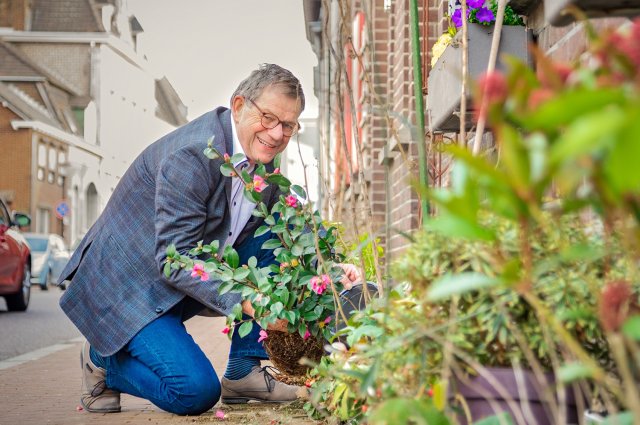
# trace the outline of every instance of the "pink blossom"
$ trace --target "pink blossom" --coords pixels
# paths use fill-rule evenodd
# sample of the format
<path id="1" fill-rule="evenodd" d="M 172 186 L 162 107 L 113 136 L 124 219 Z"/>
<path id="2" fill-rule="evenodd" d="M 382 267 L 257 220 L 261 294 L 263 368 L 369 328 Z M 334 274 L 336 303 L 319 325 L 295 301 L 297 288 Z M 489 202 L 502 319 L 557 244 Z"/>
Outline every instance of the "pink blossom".
<path id="1" fill-rule="evenodd" d="M 217 419 L 224 420 L 226 418 L 225 413 L 221 410 L 216 410 L 216 411 L 215 415 Z"/>
<path id="2" fill-rule="evenodd" d="M 196 277 L 194 278 L 200 277 L 201 281 L 205 281 L 209 280 L 209 274 L 204 270 L 204 266 L 201 264 L 194 264 L 191 275 L 191 277 Z"/>
<path id="3" fill-rule="evenodd" d="M 308 327 L 305 331 L 305 333 L 303 339 L 306 341 L 311 335 L 308 329 Z"/>
<path id="4" fill-rule="evenodd" d="M 297 207 L 298 203 L 298 199 L 293 195 L 290 195 L 285 198 L 286 205 L 293 208 Z"/>
<path id="5" fill-rule="evenodd" d="M 273 174 L 279 174 L 280 172 L 280 168 L 275 168 L 273 172 Z"/>
<path id="6" fill-rule="evenodd" d="M 313 277 L 310 282 L 311 286 L 311 289 L 318 294 L 322 294 L 330 283 L 331 282 L 329 276 L 325 274 L 322 275 Z"/>
<path id="7" fill-rule="evenodd" d="M 268 338 L 268 335 L 266 331 L 265 330 L 261 330 L 259 333 L 259 337 L 258 342 L 261 342 Z"/>
<path id="8" fill-rule="evenodd" d="M 225 162 L 227 163 L 230 162 L 230 157 L 228 153 L 224 153 L 223 157 Z"/>
<path id="9" fill-rule="evenodd" d="M 230 327 L 226 326 L 227 327 L 223 328 L 221 332 L 226 335 L 230 333 Z"/>
<path id="10" fill-rule="evenodd" d="M 325 317 L 324 324 L 327 325 L 331 322 L 332 318 L 332 316 L 328 316 L 326 319 Z"/>
<path id="11" fill-rule="evenodd" d="M 260 175 L 255 175 L 253 179 L 253 187 L 255 191 L 259 193 L 261 192 L 268 186 L 263 177 L 259 176 Z"/>

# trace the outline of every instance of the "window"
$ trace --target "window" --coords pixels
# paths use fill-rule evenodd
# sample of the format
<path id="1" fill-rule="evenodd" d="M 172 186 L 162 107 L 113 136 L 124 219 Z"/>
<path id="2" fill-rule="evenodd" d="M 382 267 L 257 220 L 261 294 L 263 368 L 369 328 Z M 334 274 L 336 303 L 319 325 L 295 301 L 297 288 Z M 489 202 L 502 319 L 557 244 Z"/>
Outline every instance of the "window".
<path id="1" fill-rule="evenodd" d="M 55 170 L 57 166 L 57 150 L 52 145 L 48 150 L 48 168 L 51 170 Z"/>
<path id="2" fill-rule="evenodd" d="M 41 181 L 45 180 L 44 179 L 44 177 L 45 171 L 44 173 L 44 168 L 39 167 L 37 171 L 37 179 Z"/>
<path id="3" fill-rule="evenodd" d="M 37 163 L 39 167 L 46 167 L 46 145 L 45 145 L 41 143 L 41 144 L 38 145 L 38 154 Z"/>

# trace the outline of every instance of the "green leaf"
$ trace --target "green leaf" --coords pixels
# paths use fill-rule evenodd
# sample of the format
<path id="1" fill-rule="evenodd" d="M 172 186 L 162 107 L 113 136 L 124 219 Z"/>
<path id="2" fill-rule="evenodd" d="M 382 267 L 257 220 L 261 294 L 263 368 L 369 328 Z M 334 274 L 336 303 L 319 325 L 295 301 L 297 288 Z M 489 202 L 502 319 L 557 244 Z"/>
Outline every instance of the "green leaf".
<path id="1" fill-rule="evenodd" d="M 284 186 L 288 189 L 290 187 L 291 183 L 286 177 L 281 174 L 272 174 L 266 178 L 266 181 L 270 184 L 275 184 L 279 186 Z M 287 190 L 283 191 L 286 192 Z"/>
<path id="2" fill-rule="evenodd" d="M 501 284 L 501 280 L 496 278 L 489 277 L 480 273 L 470 272 L 452 275 L 448 274 L 437 280 L 431 285 L 427 292 L 427 297 L 432 301 L 436 301 L 446 299 L 453 295 L 494 287 Z"/>
<path id="3" fill-rule="evenodd" d="M 296 243 L 291 247 L 291 251 L 292 255 L 297 257 L 303 254 L 304 248 L 301 243 Z"/>
<path id="4" fill-rule="evenodd" d="M 278 153 L 275 157 L 273 161 L 274 169 L 276 168 L 280 168 L 282 154 L 280 153 Z"/>
<path id="5" fill-rule="evenodd" d="M 248 321 L 241 324 L 238 331 L 240 337 L 244 337 L 250 333 L 252 329 L 253 325 L 253 321 Z"/>
<path id="6" fill-rule="evenodd" d="M 264 165 L 260 163 L 259 163 L 255 169 L 254 173 L 259 176 L 264 177 L 266 173 L 266 170 Z"/>
<path id="7" fill-rule="evenodd" d="M 171 265 L 169 262 L 165 262 L 163 269 L 163 274 L 164 272 L 165 277 L 169 277 L 171 273 Z"/>
<path id="8" fill-rule="evenodd" d="M 634 315 L 627 319 L 622 326 L 622 331 L 624 335 L 630 339 L 637 341 L 640 341 L 640 315 Z"/>
<path id="9" fill-rule="evenodd" d="M 492 230 L 478 222 L 476 218 L 469 219 L 449 214 L 444 214 L 439 217 L 430 220 L 425 224 L 425 228 L 433 230 L 445 236 L 460 237 L 472 240 L 479 240 L 490 241 L 495 240 L 496 237 Z"/>
<path id="10" fill-rule="evenodd" d="M 274 233 L 277 234 L 285 232 L 286 228 L 285 225 L 281 224 L 276 224 L 278 225 L 274 225 L 271 230 L 273 234 Z"/>
<path id="11" fill-rule="evenodd" d="M 514 425 L 513 419 L 510 413 L 506 412 L 502 412 L 502 413 L 485 418 L 479 421 L 473 423 L 473 425 Z"/>
<path id="12" fill-rule="evenodd" d="M 587 89 L 573 90 L 558 94 L 552 99 L 542 105 L 532 114 L 522 120 L 524 126 L 530 130 L 534 130 L 541 129 L 547 131 L 554 131 L 568 123 L 576 121 L 579 117 L 583 117 L 593 111 L 600 110 L 606 106 L 612 104 L 621 104 L 625 97 L 622 89 L 618 87 L 609 89 L 599 88 L 597 90 Z"/>
<path id="13" fill-rule="evenodd" d="M 228 245 L 229 246 L 226 246 L 224 250 L 223 257 L 226 263 L 232 268 L 237 268 L 239 264 L 239 256 L 235 249 L 234 250 L 232 246 Z"/>
<path id="14" fill-rule="evenodd" d="M 276 315 L 280 315 L 284 307 L 283 303 L 281 302 L 275 302 L 271 307 L 271 312 Z"/>
<path id="15" fill-rule="evenodd" d="M 607 417 L 602 423 L 602 425 L 632 425 L 635 423 L 633 413 L 628 411 L 626 411 Z"/>
<path id="16" fill-rule="evenodd" d="M 268 226 L 264 225 L 262 226 L 261 226 L 255 231 L 254 236 L 254 237 L 258 237 L 263 235 L 269 231 L 270 230 Z"/>
<path id="17" fill-rule="evenodd" d="M 208 158 L 212 160 L 218 159 L 222 157 L 216 149 L 209 147 L 208 147 L 203 150 L 204 155 Z"/>
<path id="18" fill-rule="evenodd" d="M 261 194 L 257 192 L 248 190 L 244 189 L 246 190 L 243 190 L 243 196 L 248 200 L 253 203 L 257 203 L 256 204 L 260 202 L 262 198 Z"/>
<path id="19" fill-rule="evenodd" d="M 247 263 L 247 265 L 251 268 L 255 268 L 257 265 L 257 259 L 255 256 L 251 256 L 253 257 L 250 257 Z"/>
<path id="20" fill-rule="evenodd" d="M 302 199 L 307 199 L 307 195 L 305 189 L 298 185 L 293 185 L 292 184 L 291 189 L 296 195 Z"/>
<path id="21" fill-rule="evenodd" d="M 615 138 L 615 143 L 612 148 L 603 165 L 606 178 L 604 182 L 612 186 L 618 195 L 622 195 L 626 192 L 632 192 L 637 191 L 640 186 L 640 172 L 638 172 L 638 158 L 640 158 L 640 128 L 640 108 L 635 108 L 627 111 L 627 122 Z"/>
<path id="22" fill-rule="evenodd" d="M 561 383 L 570 383 L 580 379 L 589 378 L 593 376 L 593 370 L 587 366 L 581 363 L 576 362 L 572 362 L 561 366 L 558 370 L 557 376 Z"/>
<path id="23" fill-rule="evenodd" d="M 231 155 L 230 162 L 232 163 L 236 163 L 246 159 L 246 156 L 242 153 L 237 153 L 232 156 Z"/>
<path id="24" fill-rule="evenodd" d="M 175 244 L 171 244 L 167 247 L 166 252 L 166 253 L 168 257 L 172 257 L 176 255 L 177 253 L 177 252 Z"/>
<path id="25" fill-rule="evenodd" d="M 279 239 L 270 239 L 266 241 L 265 241 L 262 246 L 261 248 L 264 249 L 274 249 L 280 247 L 282 247 L 282 245 Z"/>
<path id="26" fill-rule="evenodd" d="M 556 142 L 551 146 L 550 153 L 550 164 L 553 166 L 575 160 L 582 155 L 593 153 L 600 149 L 612 145 L 615 141 L 615 137 L 619 132 L 620 128 L 625 122 L 627 118 L 623 111 L 619 108 L 609 108 L 605 110 L 582 116 L 571 123 L 562 133 Z"/>
<path id="27" fill-rule="evenodd" d="M 237 281 L 241 281 L 245 279 L 250 273 L 250 270 L 247 268 L 239 268 L 235 270 L 233 275 L 233 279 Z"/>
<path id="28" fill-rule="evenodd" d="M 224 163 L 220 166 L 220 170 L 223 175 L 228 177 L 232 176 L 232 173 L 235 173 L 235 170 L 232 164 L 228 163 Z"/>
<path id="29" fill-rule="evenodd" d="M 432 404 L 424 400 L 398 398 L 394 398 L 383 403 L 373 411 L 367 422 L 371 425 L 407 425 L 411 424 L 422 425 L 449 425 L 450 423 L 444 414 L 436 409 Z"/>

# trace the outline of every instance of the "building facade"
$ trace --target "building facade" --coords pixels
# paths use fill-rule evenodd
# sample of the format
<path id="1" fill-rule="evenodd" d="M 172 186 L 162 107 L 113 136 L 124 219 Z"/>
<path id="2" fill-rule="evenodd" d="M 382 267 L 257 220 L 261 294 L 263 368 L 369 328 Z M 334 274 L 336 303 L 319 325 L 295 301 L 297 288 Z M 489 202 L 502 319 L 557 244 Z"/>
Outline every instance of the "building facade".
<path id="1" fill-rule="evenodd" d="M 87 231 L 104 207 L 120 178 L 134 158 L 150 143 L 186 121 L 186 108 L 167 79 L 159 73 L 155 72 L 138 46 L 138 35 L 143 31 L 140 23 L 127 9 L 125 0 L 0 0 L 0 40 L 5 49 L 0 51 L 0 95 L 3 104 L 0 110 L 0 148 L 17 161 L 5 157 L 0 164 L 0 194 L 9 200 L 13 209 L 29 213 L 33 217 L 32 231 L 53 232 L 63 235 L 70 244 Z M 9 69 L 7 60 L 21 64 Z"/>
<path id="2" fill-rule="evenodd" d="M 370 215 L 356 217 L 360 233 L 369 227 L 382 242 L 388 261 L 401 254 L 410 241 L 407 235 L 418 229 L 423 220 L 420 200 L 415 189 L 419 184 L 418 140 L 415 92 L 421 93 L 423 103 L 427 104 L 432 46 L 448 28 L 449 0 L 416 0 L 415 26 L 419 45 L 411 41 L 411 0 L 304 0 L 304 8 L 307 37 L 318 58 L 314 91 L 319 100 L 318 127 L 322 143 L 320 164 L 323 192 L 324 212 L 350 222 L 350 199 L 357 199 L 356 212 L 371 211 Z M 586 48 L 586 35 L 583 23 L 563 22 L 561 27 L 550 13 L 551 9 L 559 10 L 554 2 L 567 0 L 513 0 L 508 3 L 523 16 L 532 41 L 550 57 L 568 61 L 576 60 Z M 456 142 L 458 133 L 429 133 L 428 108 L 424 119 L 426 174 L 429 186 L 447 186 L 450 163 L 437 149 L 438 144 Z M 638 15 L 639 2 L 625 0 L 624 11 L 614 9 L 588 11 L 596 28 L 617 27 L 629 22 L 629 16 Z M 419 90 L 414 89 L 416 68 L 422 75 Z M 366 226 L 368 219 L 374 225 Z"/>

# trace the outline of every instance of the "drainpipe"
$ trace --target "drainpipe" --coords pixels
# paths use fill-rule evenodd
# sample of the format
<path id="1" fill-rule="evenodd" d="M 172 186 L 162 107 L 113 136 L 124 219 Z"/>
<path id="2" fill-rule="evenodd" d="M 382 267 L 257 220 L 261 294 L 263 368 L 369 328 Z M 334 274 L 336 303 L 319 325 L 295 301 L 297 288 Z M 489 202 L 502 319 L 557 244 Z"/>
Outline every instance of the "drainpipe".
<path id="1" fill-rule="evenodd" d="M 419 171 L 420 184 L 424 187 L 428 187 L 426 149 L 425 150 L 424 118 L 424 100 L 422 90 L 422 71 L 419 27 L 418 18 L 418 9 L 417 0 L 410 0 L 410 7 L 411 37 L 413 57 L 414 92 L 416 107 L 416 142 L 418 143 Z M 423 197 L 421 200 L 422 224 L 426 224 L 429 214 L 429 207 L 427 199 Z"/>

